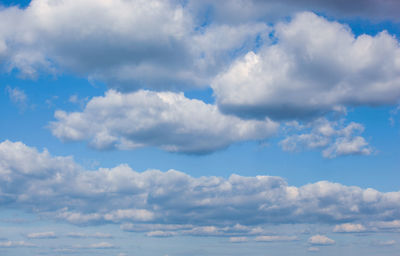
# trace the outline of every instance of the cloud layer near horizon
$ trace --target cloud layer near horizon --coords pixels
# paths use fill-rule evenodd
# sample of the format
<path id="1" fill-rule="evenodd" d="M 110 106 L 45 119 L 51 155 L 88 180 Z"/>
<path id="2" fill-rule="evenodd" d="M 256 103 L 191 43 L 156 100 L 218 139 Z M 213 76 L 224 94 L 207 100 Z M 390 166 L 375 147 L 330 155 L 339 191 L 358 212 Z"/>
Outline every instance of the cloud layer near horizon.
<path id="1" fill-rule="evenodd" d="M 46 151 L 40 152 L 19 142 L 3 141 L 0 145 L 0 183 L 1 205 L 10 209 L 19 209 L 75 224 L 93 224 L 110 223 L 123 224 L 122 229 L 129 231 L 160 231 L 149 236 L 169 236 L 180 230 L 180 234 L 189 235 L 223 235 L 264 234 L 256 226 L 270 224 L 279 224 L 322 223 L 331 225 L 346 222 L 376 222 L 382 227 L 386 225 L 393 228 L 400 216 L 400 192 L 383 193 L 370 188 L 366 189 L 323 181 L 298 187 L 288 185 L 284 178 L 268 176 L 245 177 L 233 174 L 229 178 L 215 177 L 202 177 L 196 178 L 175 170 L 165 172 L 150 170 L 140 173 L 133 170 L 128 165 L 121 165 L 110 169 L 102 168 L 92 171 L 85 170 L 69 157 L 53 157 Z M 336 231 L 347 230 L 342 227 Z"/>

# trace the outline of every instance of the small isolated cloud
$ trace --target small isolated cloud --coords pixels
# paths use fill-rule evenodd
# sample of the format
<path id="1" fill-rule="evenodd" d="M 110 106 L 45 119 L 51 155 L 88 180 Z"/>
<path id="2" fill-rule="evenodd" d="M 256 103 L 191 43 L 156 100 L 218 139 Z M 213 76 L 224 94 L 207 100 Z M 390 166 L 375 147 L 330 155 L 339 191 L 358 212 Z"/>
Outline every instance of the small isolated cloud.
<path id="1" fill-rule="evenodd" d="M 310 245 L 318 245 L 320 246 L 331 245 L 335 244 L 335 241 L 323 235 L 317 235 L 310 237 L 308 241 Z"/>
<path id="2" fill-rule="evenodd" d="M 76 232 L 71 232 L 67 234 L 68 237 L 75 238 L 92 238 L 103 239 L 108 238 L 112 238 L 114 237 L 110 234 L 102 233 L 97 233 L 91 234 Z"/>
<path id="3" fill-rule="evenodd" d="M 230 237 L 229 240 L 231 243 L 240 243 L 247 242 L 248 240 L 248 238 L 246 237 Z"/>
<path id="4" fill-rule="evenodd" d="M 110 243 L 106 242 L 101 242 L 99 243 L 95 243 L 87 245 L 76 245 L 73 247 L 80 249 L 113 249 L 117 248 L 116 246 Z"/>
<path id="5" fill-rule="evenodd" d="M 170 231 L 166 231 L 158 230 L 157 231 L 153 231 L 146 233 L 146 236 L 151 237 L 169 237 L 173 236 L 177 234 L 177 232 Z"/>
<path id="6" fill-rule="evenodd" d="M 3 241 L 5 242 L 0 241 L 0 248 L 9 248 L 26 247 L 36 247 L 36 245 L 31 243 L 28 243 L 24 241 Z"/>
<path id="7" fill-rule="evenodd" d="M 398 243 L 394 240 L 388 240 L 386 241 L 376 241 L 372 243 L 372 245 L 382 247 L 393 246 L 397 244 Z"/>
<path id="8" fill-rule="evenodd" d="M 222 114 L 217 107 L 198 100 L 186 98 L 182 93 L 142 91 L 125 94 L 111 90 L 103 97 L 95 97 L 89 101 L 83 112 L 67 113 L 59 110 L 55 114 L 57 121 L 51 123 L 50 127 L 53 134 L 64 141 L 75 141 L 88 140 L 91 146 L 97 149 L 130 149 L 149 146 L 158 147 L 171 152 L 194 153 L 206 153 L 227 147 L 236 142 L 250 140 L 263 140 L 273 135 L 278 128 L 278 124 L 266 119 L 262 121 L 256 120 L 242 120 L 236 117 Z"/>
<path id="9" fill-rule="evenodd" d="M 310 252 L 319 252 L 320 250 L 320 248 L 316 247 L 309 247 L 307 250 Z"/>
<path id="10" fill-rule="evenodd" d="M 344 224 L 336 225 L 333 230 L 333 232 L 342 233 L 358 233 L 367 231 L 366 227 L 365 227 L 361 224 L 345 223 Z"/>
<path id="11" fill-rule="evenodd" d="M 283 242 L 294 241 L 298 240 L 298 237 L 296 236 L 273 236 L 267 235 L 269 236 L 257 236 L 254 240 L 258 242 Z"/>
<path id="12" fill-rule="evenodd" d="M 70 96 L 68 101 L 75 104 L 79 102 L 79 98 L 78 95 L 75 94 Z"/>
<path id="13" fill-rule="evenodd" d="M 10 86 L 6 86 L 6 91 L 11 101 L 19 107 L 23 109 L 27 107 L 27 102 L 28 98 L 24 91 L 18 88 L 11 88 Z"/>
<path id="14" fill-rule="evenodd" d="M 325 118 L 320 118 L 303 125 L 297 122 L 289 122 L 285 125 L 290 131 L 288 136 L 280 142 L 280 146 L 286 151 L 300 151 L 308 149 L 318 149 L 322 150 L 322 155 L 327 158 L 334 158 L 347 155 L 369 155 L 374 151 L 368 143 L 360 134 L 364 131 L 363 125 L 353 122 L 344 126 L 344 120 L 336 121 L 330 121 Z"/>
<path id="15" fill-rule="evenodd" d="M 116 248 L 116 246 L 110 243 L 106 242 L 100 242 L 102 243 L 97 243 L 91 244 L 87 247 L 89 248 L 98 249 L 111 249 Z"/>
<path id="16" fill-rule="evenodd" d="M 38 233 L 31 233 L 26 235 L 27 238 L 32 239 L 52 239 L 57 238 L 56 234 L 53 232 L 40 232 Z"/>

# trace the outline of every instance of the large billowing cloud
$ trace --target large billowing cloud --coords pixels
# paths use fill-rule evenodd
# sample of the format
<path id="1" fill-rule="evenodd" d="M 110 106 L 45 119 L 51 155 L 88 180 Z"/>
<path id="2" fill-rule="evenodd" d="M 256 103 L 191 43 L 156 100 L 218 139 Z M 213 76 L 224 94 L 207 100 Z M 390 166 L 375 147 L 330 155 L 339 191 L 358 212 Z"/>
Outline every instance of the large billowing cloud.
<path id="1" fill-rule="evenodd" d="M 259 226 L 264 224 L 301 223 L 315 223 L 338 224 L 345 222 L 365 222 L 388 223 L 391 228 L 400 217 L 400 192 L 383 193 L 372 189 L 365 189 L 323 181 L 298 187 L 289 186 L 283 178 L 266 176 L 246 177 L 232 174 L 229 178 L 213 177 L 203 177 L 195 178 L 181 172 L 173 170 L 165 172 L 150 170 L 140 173 L 133 170 L 128 165 L 121 165 L 111 169 L 103 168 L 92 171 L 85 170 L 68 157 L 53 157 L 46 151 L 40 152 L 19 142 L 4 141 L 0 145 L 0 204 L 8 209 L 21 209 L 76 224 L 121 223 L 123 230 L 149 232 L 148 236 L 169 236 L 177 233 L 185 235 L 213 235 L 238 236 L 251 235 L 262 236 L 268 235 Z"/>
<path id="2" fill-rule="evenodd" d="M 275 119 L 308 118 L 324 114 L 331 111 L 341 111 L 344 107 L 366 105 L 374 106 L 378 105 L 395 104 L 400 100 L 400 48 L 397 40 L 386 32 L 381 32 L 374 36 L 366 35 L 355 37 L 347 26 L 338 23 L 329 21 L 312 13 L 307 12 L 298 14 L 289 23 L 281 23 L 275 26 L 274 35 L 277 43 L 264 46 L 258 53 L 252 52 L 234 62 L 230 68 L 216 77 L 212 84 L 220 108 L 226 112 L 247 117 L 263 117 L 268 116 Z"/>
<path id="3" fill-rule="evenodd" d="M 96 97 L 90 100 L 83 112 L 76 112 L 68 113 L 61 111 L 56 112 L 55 116 L 58 120 L 51 124 L 52 134 L 64 140 L 89 140 L 90 145 L 98 149 L 116 148 L 121 149 L 129 149 L 147 146 L 159 147 L 168 151 L 190 153 L 208 153 L 226 147 L 235 142 L 249 140 L 261 140 L 270 137 L 276 130 L 279 125 L 267 119 L 263 121 L 253 120 L 242 120 L 234 116 L 221 114 L 216 106 L 194 99 L 188 99 L 183 94 L 167 92 L 159 93 L 148 91 L 141 91 L 125 94 L 110 90 L 104 97 Z"/>
<path id="4" fill-rule="evenodd" d="M 211 25 L 203 27 L 193 22 L 192 15 L 178 1 L 142 0 L 132 0 L 128 1 L 90 0 L 75 1 L 71 0 L 56 1 L 46 0 L 33 0 L 25 10 L 14 7 L 0 10 L 0 62 L 6 70 L 17 69 L 24 76 L 35 76 L 44 71 L 52 73 L 71 72 L 92 79 L 98 79 L 107 82 L 109 86 L 129 90 L 145 87 L 159 89 L 194 88 L 208 85 L 211 77 L 223 67 L 232 56 L 252 48 L 259 41 L 267 38 L 268 25 L 252 22 L 233 27 L 228 25 Z"/>
<path id="5" fill-rule="evenodd" d="M 172 89 L 195 88 L 208 86 L 214 76 L 225 69 L 232 59 L 267 42 L 270 29 L 266 24 L 291 15 L 297 11 L 310 10 L 357 15 L 361 13 L 398 13 L 399 5 L 392 1 L 371 1 L 361 4 L 355 1 L 351 3 L 339 1 L 274 1 L 253 1 L 231 0 L 228 4 L 208 1 L 200 1 L 120 0 L 83 0 L 78 2 L 71 0 L 56 1 L 46 0 L 33 0 L 27 8 L 8 7 L 0 10 L 0 62 L 6 70 L 17 69 L 24 76 L 36 76 L 42 71 L 53 73 L 72 72 L 91 79 L 106 81 L 109 86 L 125 90 L 130 90 L 144 87 L 161 90 Z M 341 32 L 337 41 L 346 40 Z M 325 37 L 332 29 L 321 35 Z M 295 41 L 300 38 L 286 38 Z M 249 61 L 255 56 L 248 55 Z M 285 63 L 272 62 L 280 65 Z"/>

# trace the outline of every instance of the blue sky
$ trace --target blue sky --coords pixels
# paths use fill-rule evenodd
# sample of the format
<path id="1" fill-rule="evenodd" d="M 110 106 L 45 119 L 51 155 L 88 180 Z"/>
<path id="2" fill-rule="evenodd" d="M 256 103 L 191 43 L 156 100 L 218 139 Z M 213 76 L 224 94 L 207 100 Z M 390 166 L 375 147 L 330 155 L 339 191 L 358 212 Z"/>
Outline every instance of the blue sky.
<path id="1" fill-rule="evenodd" d="M 35 0 L 31 1 L 0 1 L 0 205 L 0 255 L 113 255 L 117 256 L 244 255 L 398 255 L 400 240 L 400 149 L 400 26 L 398 15 L 400 5 L 395 2 L 368 1 L 274 1 L 182 1 Z"/>

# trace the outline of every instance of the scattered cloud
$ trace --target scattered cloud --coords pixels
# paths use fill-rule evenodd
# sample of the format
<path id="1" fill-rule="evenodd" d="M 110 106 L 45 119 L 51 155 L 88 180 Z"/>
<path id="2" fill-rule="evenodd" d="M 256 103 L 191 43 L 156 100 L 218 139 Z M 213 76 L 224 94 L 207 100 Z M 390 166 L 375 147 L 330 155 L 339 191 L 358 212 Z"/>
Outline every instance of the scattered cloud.
<path id="1" fill-rule="evenodd" d="M 151 237 L 170 237 L 175 235 L 178 233 L 171 231 L 166 231 L 158 230 L 156 231 L 151 231 L 147 233 L 146 232 L 146 236 Z"/>
<path id="2" fill-rule="evenodd" d="M 327 158 L 335 158 L 339 156 L 350 155 L 369 155 L 373 152 L 372 148 L 364 138 L 358 135 L 364 131 L 363 125 L 353 122 L 344 126 L 344 120 L 338 121 L 330 121 L 325 118 L 320 118 L 301 126 L 297 121 L 287 123 L 286 126 L 289 130 L 289 135 L 280 142 L 280 146 L 286 151 L 301 151 L 307 149 L 322 149 L 322 155 Z"/>
<path id="3" fill-rule="evenodd" d="M 87 245 L 78 245 L 74 246 L 75 248 L 82 249 L 113 249 L 117 248 L 116 246 L 110 243 L 106 242 L 101 242 L 99 243 L 95 243 Z"/>
<path id="4" fill-rule="evenodd" d="M 92 238 L 103 239 L 108 238 L 112 238 L 114 237 L 110 234 L 102 233 L 96 232 L 98 233 L 91 234 L 76 232 L 71 232 L 67 234 L 68 237 L 75 238 Z"/>
<path id="5" fill-rule="evenodd" d="M 10 86 L 6 86 L 6 91 L 11 101 L 15 104 L 22 109 L 25 109 L 27 106 L 28 97 L 24 91 L 18 88 L 11 88 Z"/>
<path id="6" fill-rule="evenodd" d="M 327 245 L 331 245 L 335 244 L 335 241 L 323 235 L 317 235 L 310 237 L 308 241 L 310 243 L 308 244 L 322 246 Z"/>
<path id="7" fill-rule="evenodd" d="M 9 248 L 26 247 L 36 247 L 36 245 L 31 243 L 28 243 L 24 241 L 0 241 L 0 248 Z"/>
<path id="8" fill-rule="evenodd" d="M 216 106 L 194 99 L 188 99 L 181 93 L 141 91 L 125 94 L 110 90 L 102 97 L 96 97 L 90 100 L 82 112 L 67 113 L 63 111 L 56 111 L 55 116 L 57 121 L 51 123 L 50 127 L 53 134 L 65 141 L 74 140 L 89 140 L 90 145 L 97 149 L 108 149 L 112 148 L 123 149 L 151 146 L 159 147 L 167 151 L 189 153 L 208 153 L 226 147 L 235 142 L 249 140 L 262 140 L 271 136 L 278 129 L 278 124 L 267 119 L 262 121 L 256 120 L 242 120 L 236 117 L 220 113 Z"/>
<path id="9" fill-rule="evenodd" d="M 390 221 L 379 221 L 371 223 L 370 224 L 374 229 L 378 230 L 395 231 L 400 231 L 400 220 L 398 219 Z"/>
<path id="10" fill-rule="evenodd" d="M 309 247 L 307 250 L 310 252 L 319 252 L 320 250 L 320 248 L 316 247 Z"/>
<path id="11" fill-rule="evenodd" d="M 336 225 L 333 230 L 333 232 L 344 233 L 356 233 L 363 232 L 367 231 L 366 227 L 361 224 L 345 223 L 344 224 Z"/>
<path id="12" fill-rule="evenodd" d="M 231 237 L 230 236 L 229 241 L 233 243 L 238 243 L 247 242 L 248 240 L 248 238 L 246 237 Z"/>
<path id="13" fill-rule="evenodd" d="M 32 239 L 52 239 L 57 238 L 56 234 L 54 232 L 50 231 L 48 232 L 31 233 L 30 233 L 26 235 L 27 238 Z"/>
<path id="14" fill-rule="evenodd" d="M 386 241 L 379 241 L 371 243 L 374 244 L 372 245 L 383 247 L 392 246 L 396 245 L 397 242 L 394 240 L 390 240 Z"/>

